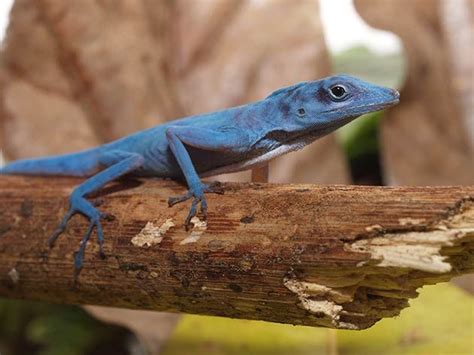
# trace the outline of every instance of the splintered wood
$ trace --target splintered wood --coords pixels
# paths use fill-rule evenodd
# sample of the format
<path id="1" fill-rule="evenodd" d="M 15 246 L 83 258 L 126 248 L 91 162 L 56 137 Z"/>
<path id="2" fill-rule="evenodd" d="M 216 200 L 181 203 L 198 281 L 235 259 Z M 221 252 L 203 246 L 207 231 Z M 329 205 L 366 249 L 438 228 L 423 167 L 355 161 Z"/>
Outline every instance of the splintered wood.
<path id="1" fill-rule="evenodd" d="M 68 194 L 80 180 L 63 178 L 0 177 L 0 296 L 63 303 L 104 305 L 108 306 L 213 315 L 347 329 L 366 329 L 382 318 L 396 316 L 417 293 L 418 287 L 448 280 L 452 277 L 474 271 L 474 187 L 400 187 L 396 188 L 337 186 L 254 184 L 225 184 L 225 195 L 208 195 L 209 211 L 208 221 L 194 218 L 192 228 L 185 230 L 183 223 L 190 204 L 184 203 L 168 208 L 167 197 L 183 193 L 183 187 L 171 181 L 129 180 L 108 187 L 92 199 L 100 200 L 100 210 L 113 214 L 114 220 L 104 221 L 106 260 L 100 259 L 96 242 L 92 238 L 87 247 L 84 266 L 77 285 L 73 284 L 73 258 L 87 224 L 84 217 L 75 215 L 53 249 L 48 249 L 47 240 L 67 208 Z"/>

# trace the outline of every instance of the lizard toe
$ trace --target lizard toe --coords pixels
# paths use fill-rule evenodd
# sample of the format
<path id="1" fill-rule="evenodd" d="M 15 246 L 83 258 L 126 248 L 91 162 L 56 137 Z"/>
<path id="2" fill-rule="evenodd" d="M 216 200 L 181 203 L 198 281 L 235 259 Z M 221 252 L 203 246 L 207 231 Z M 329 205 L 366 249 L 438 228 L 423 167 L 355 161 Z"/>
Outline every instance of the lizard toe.
<path id="1" fill-rule="evenodd" d="M 200 210 L 205 220 L 207 217 L 207 202 L 204 193 L 207 192 L 214 192 L 214 186 L 210 187 L 210 185 L 202 185 L 189 190 L 186 194 L 176 197 L 169 197 L 168 204 L 170 207 L 178 203 L 180 203 L 192 198 L 193 198 L 190 209 L 186 218 L 184 222 L 185 229 L 189 231 L 191 224 L 191 219 L 196 216 L 198 212 L 198 207 L 200 203 Z"/>
<path id="2" fill-rule="evenodd" d="M 224 194 L 224 188 L 222 184 L 220 182 L 216 181 L 209 184 L 205 185 L 204 191 L 206 192 L 218 194 Z"/>
<path id="3" fill-rule="evenodd" d="M 193 196 L 191 192 L 189 192 L 185 194 L 180 196 L 174 197 L 169 197 L 168 202 L 168 206 L 171 207 L 179 203 L 184 202 L 188 200 Z"/>
<path id="4" fill-rule="evenodd" d="M 187 230 L 189 230 L 191 223 L 191 219 L 196 216 L 197 212 L 197 206 L 201 200 L 203 198 L 199 197 L 195 197 L 192 202 L 191 207 L 187 216 L 184 223 L 186 231 Z"/>
<path id="5" fill-rule="evenodd" d="M 59 236 L 65 231 L 67 224 L 71 217 L 78 212 L 74 208 L 70 207 L 68 211 L 65 215 L 57 228 L 48 239 L 48 244 L 51 249 L 54 245 Z"/>
<path id="6" fill-rule="evenodd" d="M 94 220 L 91 220 L 89 224 L 88 228 L 84 234 L 80 244 L 79 250 L 74 253 L 74 282 L 76 285 L 78 277 L 82 269 L 83 265 L 85 250 L 88 240 L 89 240 L 93 230 L 96 223 Z"/>
<path id="7" fill-rule="evenodd" d="M 201 201 L 201 213 L 203 217 L 203 220 L 207 220 L 207 202 L 205 198 L 204 197 Z"/>

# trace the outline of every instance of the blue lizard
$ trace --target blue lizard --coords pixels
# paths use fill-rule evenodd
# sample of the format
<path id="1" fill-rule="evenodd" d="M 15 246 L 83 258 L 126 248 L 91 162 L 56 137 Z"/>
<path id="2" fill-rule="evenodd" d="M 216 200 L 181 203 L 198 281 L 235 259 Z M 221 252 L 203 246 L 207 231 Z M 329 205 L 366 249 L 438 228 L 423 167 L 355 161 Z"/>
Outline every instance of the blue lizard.
<path id="1" fill-rule="evenodd" d="M 189 227 L 191 218 L 196 215 L 199 204 L 205 219 L 207 208 L 205 193 L 221 192 L 217 184 L 203 184 L 199 178 L 225 173 L 245 170 L 264 164 L 271 159 L 291 151 L 297 150 L 344 125 L 363 114 L 379 110 L 398 103 L 399 95 L 397 91 L 371 84 L 347 75 L 338 75 L 315 81 L 302 82 L 276 91 L 263 100 L 225 110 L 178 119 L 128 136 L 92 149 L 65 155 L 15 161 L 0 169 L 0 174 L 51 175 L 89 177 L 72 192 L 68 211 L 49 240 L 50 247 L 66 227 L 68 221 L 77 212 L 89 218 L 89 224 L 75 257 L 75 267 L 77 272 L 82 268 L 84 251 L 92 231 L 96 228 L 101 257 L 104 256 L 103 247 L 104 238 L 101 222 L 107 215 L 99 211 L 85 198 L 110 182 L 124 175 L 185 178 L 189 189 L 185 195 L 168 199 L 169 206 L 192 199 L 191 207 L 184 224 Z"/>

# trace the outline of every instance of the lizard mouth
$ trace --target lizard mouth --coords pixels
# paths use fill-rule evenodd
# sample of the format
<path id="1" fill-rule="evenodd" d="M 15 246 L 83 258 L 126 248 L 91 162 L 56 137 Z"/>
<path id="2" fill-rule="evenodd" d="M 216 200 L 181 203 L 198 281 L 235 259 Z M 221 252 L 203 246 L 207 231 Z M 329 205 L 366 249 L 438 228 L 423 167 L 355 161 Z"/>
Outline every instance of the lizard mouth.
<path id="1" fill-rule="evenodd" d="M 400 101 L 398 97 L 397 97 L 392 100 L 388 101 L 372 103 L 351 107 L 346 111 L 349 117 L 356 117 L 367 113 L 379 111 L 392 106 L 397 105 Z M 329 113 L 341 111 L 346 108 L 336 108 L 327 110 L 320 113 Z"/>
<path id="2" fill-rule="evenodd" d="M 396 105 L 400 102 L 399 97 L 398 95 L 397 97 L 392 100 L 380 103 L 376 103 L 366 106 L 366 107 L 368 111 L 366 112 L 372 112 L 377 111 Z"/>
<path id="3" fill-rule="evenodd" d="M 395 105 L 399 103 L 399 99 L 388 102 L 378 103 L 371 104 L 371 105 L 355 107 L 348 112 L 353 116 L 355 116 L 354 118 L 370 113 L 380 111 Z"/>

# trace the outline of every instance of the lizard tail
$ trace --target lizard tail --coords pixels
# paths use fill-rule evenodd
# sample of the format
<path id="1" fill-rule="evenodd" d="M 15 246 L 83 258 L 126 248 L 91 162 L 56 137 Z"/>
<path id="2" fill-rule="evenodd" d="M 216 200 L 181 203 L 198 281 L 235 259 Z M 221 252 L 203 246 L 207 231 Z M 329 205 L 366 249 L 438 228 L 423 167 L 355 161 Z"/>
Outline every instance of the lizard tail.
<path id="1" fill-rule="evenodd" d="M 35 159 L 25 159 L 12 162 L 0 169 L 0 175 L 4 174 L 19 175 L 47 175 L 84 177 L 91 176 L 100 170 L 99 152 L 95 149 L 91 149 L 83 152 L 69 154 Z"/>

